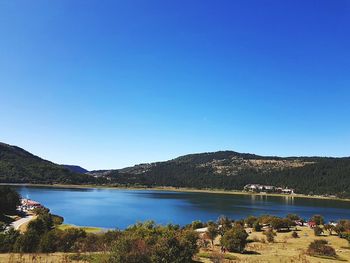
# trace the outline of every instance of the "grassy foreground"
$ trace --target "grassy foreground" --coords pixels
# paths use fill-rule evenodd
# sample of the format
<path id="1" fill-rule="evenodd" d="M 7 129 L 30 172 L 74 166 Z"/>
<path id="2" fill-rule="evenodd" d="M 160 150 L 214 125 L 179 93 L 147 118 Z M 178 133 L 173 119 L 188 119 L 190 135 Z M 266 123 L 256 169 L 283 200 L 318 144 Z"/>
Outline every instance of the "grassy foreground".
<path id="1" fill-rule="evenodd" d="M 338 262 L 350 262 L 350 248 L 347 241 L 336 236 L 325 235 L 320 237 L 315 237 L 312 229 L 305 227 L 298 227 L 299 238 L 291 238 L 291 232 L 283 233 L 278 233 L 274 243 L 268 243 L 260 241 L 266 238 L 261 232 L 252 232 L 248 235 L 251 242 L 246 246 L 246 251 L 251 252 L 246 254 L 232 253 L 220 254 L 219 238 L 216 239 L 214 248 L 201 249 L 195 258 L 196 262 L 202 262 L 206 263 L 213 262 L 208 258 L 214 254 L 221 256 L 221 262 L 247 262 L 245 263 L 256 262 L 287 263 L 292 262 L 315 263 Z M 26 262 L 30 263 L 39 262 L 47 263 L 60 262 L 87 262 L 77 260 L 72 257 L 75 253 L 29 254 L 18 254 L 13 253 L 9 254 L 0 254 L 0 262 L 8 263 L 21 262 Z M 309 244 L 316 239 L 324 239 L 329 241 L 330 245 L 335 248 L 339 259 L 331 259 L 307 256 L 305 252 Z M 65 225 L 62 227 L 73 227 Z"/>
<path id="2" fill-rule="evenodd" d="M 246 251 L 251 252 L 250 254 L 229 253 L 225 253 L 225 257 L 231 256 L 237 258 L 234 260 L 225 260 L 222 262 L 247 262 L 245 263 L 258 262 L 285 263 L 295 262 L 310 263 L 343 262 L 350 262 L 350 248 L 348 242 L 344 239 L 342 239 L 335 235 L 331 236 L 327 234 L 319 237 L 315 237 L 313 230 L 307 227 L 298 227 L 298 231 L 299 238 L 294 238 L 291 236 L 291 232 L 282 233 L 278 233 L 274 243 L 264 243 L 260 241 L 267 238 L 260 232 L 253 232 L 249 234 L 249 238 L 252 242 L 246 246 Z M 314 257 L 306 255 L 306 251 L 309 244 L 316 239 L 326 239 L 332 247 L 336 250 L 339 259 L 333 259 L 317 257 Z M 216 252 L 220 254 L 219 238 L 216 239 L 214 249 L 205 250 L 201 249 L 199 255 L 204 255 L 202 253 L 211 254 Z M 208 259 L 201 257 L 201 262 L 213 262 Z"/>

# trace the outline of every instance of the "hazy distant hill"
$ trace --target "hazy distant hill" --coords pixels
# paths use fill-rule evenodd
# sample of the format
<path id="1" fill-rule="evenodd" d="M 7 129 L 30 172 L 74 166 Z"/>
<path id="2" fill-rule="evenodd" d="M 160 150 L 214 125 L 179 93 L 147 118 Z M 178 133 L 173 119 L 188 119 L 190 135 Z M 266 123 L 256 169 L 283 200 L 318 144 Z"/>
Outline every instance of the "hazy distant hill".
<path id="1" fill-rule="evenodd" d="M 72 172 L 81 174 L 85 174 L 89 172 L 89 171 L 85 169 L 80 166 L 74 165 L 61 165 L 63 166 Z"/>
<path id="2" fill-rule="evenodd" d="M 4 143 L 0 143 L 0 182 L 5 183 L 65 183 L 67 184 L 95 182 L 95 178 L 91 176 L 77 174 L 62 166 L 42 159 L 16 146 L 12 146 Z"/>

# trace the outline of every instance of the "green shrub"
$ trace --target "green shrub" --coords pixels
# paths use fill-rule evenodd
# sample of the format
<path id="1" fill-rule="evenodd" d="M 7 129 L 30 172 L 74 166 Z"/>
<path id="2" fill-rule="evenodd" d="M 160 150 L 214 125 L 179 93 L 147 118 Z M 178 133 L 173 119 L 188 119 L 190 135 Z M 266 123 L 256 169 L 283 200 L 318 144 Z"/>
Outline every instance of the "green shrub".
<path id="1" fill-rule="evenodd" d="M 243 252 L 247 242 L 248 235 L 244 228 L 240 226 L 237 226 L 232 229 L 226 232 L 223 236 L 220 241 L 222 246 L 224 246 L 228 251 L 233 252 Z"/>

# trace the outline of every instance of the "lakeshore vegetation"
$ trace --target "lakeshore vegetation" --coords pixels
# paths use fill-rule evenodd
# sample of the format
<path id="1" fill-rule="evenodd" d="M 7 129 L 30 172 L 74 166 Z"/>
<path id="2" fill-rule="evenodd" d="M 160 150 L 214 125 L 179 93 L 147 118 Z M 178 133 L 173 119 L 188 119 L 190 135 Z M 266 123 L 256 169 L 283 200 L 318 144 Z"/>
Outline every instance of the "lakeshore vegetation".
<path id="1" fill-rule="evenodd" d="M 11 228 L 2 228 L 0 232 L 0 252 L 6 254 L 0 258 L 6 258 L 11 262 L 16 262 L 17 256 L 32 255 L 37 259 L 40 255 L 47 254 L 42 262 L 50 262 L 47 257 L 57 258 L 57 252 L 65 255 L 66 261 L 138 263 L 145 262 L 155 263 L 160 262 L 229 262 L 233 260 L 247 260 L 244 262 L 255 262 L 271 256 L 271 248 L 280 257 L 286 257 L 284 262 L 312 262 L 316 258 L 318 263 L 324 260 L 350 260 L 350 220 L 344 219 L 334 223 L 325 222 L 324 218 L 320 215 L 315 215 L 309 219 L 302 219 L 298 215 L 290 214 L 283 218 L 269 215 L 265 215 L 258 217 L 252 216 L 239 220 L 233 220 L 222 215 L 215 221 L 202 222 L 197 220 L 185 226 L 173 225 L 159 225 L 152 221 L 137 223 L 123 230 L 95 231 L 86 231 L 82 228 L 63 225 L 63 218 L 51 214 L 48 208 L 38 208 L 33 211 L 36 215 L 34 220 L 30 221 L 23 234 Z M 19 195 L 9 187 L 0 187 L 0 198 L 7 201 L 2 203 L 5 208 L 1 210 L 2 216 L 14 214 L 19 201 Z M 290 250 L 295 254 L 285 255 L 284 250 Z M 308 220 L 308 227 L 304 224 Z"/>

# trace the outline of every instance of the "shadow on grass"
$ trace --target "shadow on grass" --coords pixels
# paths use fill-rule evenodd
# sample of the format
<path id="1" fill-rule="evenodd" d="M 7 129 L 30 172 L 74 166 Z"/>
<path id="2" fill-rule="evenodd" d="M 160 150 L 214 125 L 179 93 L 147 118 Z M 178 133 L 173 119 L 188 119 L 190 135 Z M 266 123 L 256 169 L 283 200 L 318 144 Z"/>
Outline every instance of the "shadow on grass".
<path id="1" fill-rule="evenodd" d="M 250 255 L 261 255 L 261 253 L 254 251 L 245 251 L 241 254 Z"/>

